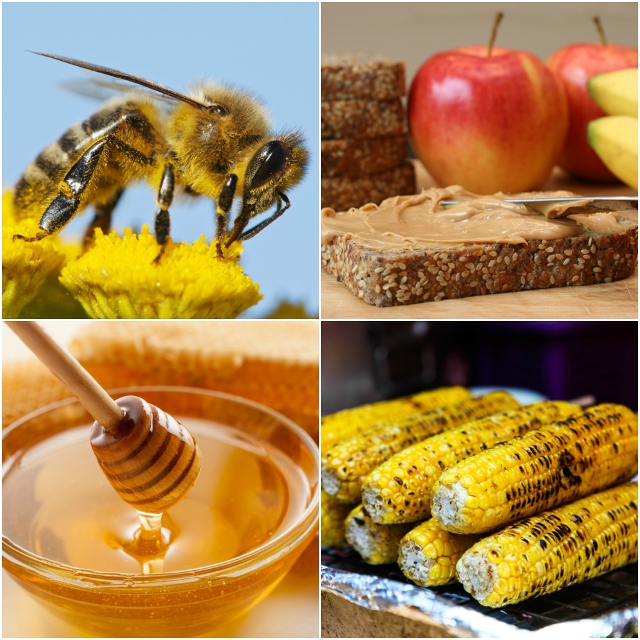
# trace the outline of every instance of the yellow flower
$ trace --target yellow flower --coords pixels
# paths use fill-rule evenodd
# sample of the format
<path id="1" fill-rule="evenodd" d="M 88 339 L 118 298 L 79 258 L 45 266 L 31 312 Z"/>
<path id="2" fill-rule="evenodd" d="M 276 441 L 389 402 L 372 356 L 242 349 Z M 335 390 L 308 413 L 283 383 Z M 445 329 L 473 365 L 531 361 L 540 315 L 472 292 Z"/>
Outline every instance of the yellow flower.
<path id="1" fill-rule="evenodd" d="M 319 316 L 311 316 L 303 303 L 294 303 L 284 300 L 279 302 L 277 306 L 268 313 L 264 318 L 271 319 L 309 319 L 316 318 Z"/>
<path id="2" fill-rule="evenodd" d="M 38 290 L 45 281 L 48 275 L 63 263 L 65 256 L 58 251 L 59 245 L 52 237 L 35 242 L 27 242 L 13 237 L 17 234 L 32 237 L 37 231 L 37 222 L 28 219 L 16 222 L 13 207 L 13 195 L 10 190 L 3 194 L 2 262 L 2 278 L 3 282 L 2 305 L 3 318 L 17 318 L 24 306 L 34 298 Z"/>
<path id="3" fill-rule="evenodd" d="M 262 299 L 258 285 L 245 275 L 237 261 L 242 250 L 238 242 L 232 246 L 223 260 L 217 259 L 215 245 L 208 245 L 203 236 L 192 245 L 169 243 L 162 257 L 157 263 L 153 262 L 159 253 L 159 246 L 145 224 L 139 236 L 126 228 L 124 238 L 118 238 L 114 232 L 106 236 L 97 229 L 95 246 L 81 257 L 64 268 L 60 280 L 80 302 L 91 318 L 233 318 Z"/>

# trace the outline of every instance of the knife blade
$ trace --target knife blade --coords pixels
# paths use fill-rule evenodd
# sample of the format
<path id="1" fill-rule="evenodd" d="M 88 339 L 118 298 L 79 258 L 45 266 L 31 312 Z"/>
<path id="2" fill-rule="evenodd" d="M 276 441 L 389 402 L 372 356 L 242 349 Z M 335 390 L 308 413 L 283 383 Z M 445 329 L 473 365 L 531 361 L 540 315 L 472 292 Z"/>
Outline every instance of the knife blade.
<path id="1" fill-rule="evenodd" d="M 622 210 L 631 208 L 638 209 L 638 197 L 618 196 L 573 196 L 571 197 L 537 198 L 505 198 L 504 202 L 529 205 L 533 203 L 543 204 L 566 203 L 574 201 L 579 202 L 589 201 L 587 206 L 601 209 Z M 445 207 L 464 203 L 464 200 L 443 200 L 439 204 Z"/>

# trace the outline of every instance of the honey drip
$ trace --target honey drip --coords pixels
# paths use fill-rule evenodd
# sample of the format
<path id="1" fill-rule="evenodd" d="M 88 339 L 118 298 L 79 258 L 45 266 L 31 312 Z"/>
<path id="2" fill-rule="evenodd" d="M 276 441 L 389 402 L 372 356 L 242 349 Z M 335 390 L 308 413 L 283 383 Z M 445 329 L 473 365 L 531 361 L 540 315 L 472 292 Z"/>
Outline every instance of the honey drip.
<path id="1" fill-rule="evenodd" d="M 125 540 L 111 532 L 107 532 L 105 539 L 108 545 L 115 549 L 120 549 L 139 562 L 142 574 L 156 574 L 164 572 L 164 558 L 171 544 L 175 541 L 181 529 L 173 521 L 168 513 L 164 514 L 149 514 L 138 512 L 140 528 L 135 531 L 132 540 Z"/>

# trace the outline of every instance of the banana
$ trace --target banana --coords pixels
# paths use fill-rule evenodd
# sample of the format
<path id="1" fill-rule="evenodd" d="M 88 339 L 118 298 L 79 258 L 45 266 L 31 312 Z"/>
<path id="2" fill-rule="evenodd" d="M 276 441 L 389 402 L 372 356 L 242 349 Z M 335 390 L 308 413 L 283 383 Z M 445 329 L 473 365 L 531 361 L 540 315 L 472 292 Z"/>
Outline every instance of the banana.
<path id="1" fill-rule="evenodd" d="M 638 68 L 630 68 L 597 75 L 588 80 L 588 91 L 592 98 L 604 112 L 611 116 L 620 115 L 638 117 Z"/>
<path id="2" fill-rule="evenodd" d="M 616 115 L 596 119 L 590 122 L 587 128 L 587 134 L 588 142 L 611 172 L 626 184 L 636 189 L 638 188 L 638 118 L 622 115 Z"/>

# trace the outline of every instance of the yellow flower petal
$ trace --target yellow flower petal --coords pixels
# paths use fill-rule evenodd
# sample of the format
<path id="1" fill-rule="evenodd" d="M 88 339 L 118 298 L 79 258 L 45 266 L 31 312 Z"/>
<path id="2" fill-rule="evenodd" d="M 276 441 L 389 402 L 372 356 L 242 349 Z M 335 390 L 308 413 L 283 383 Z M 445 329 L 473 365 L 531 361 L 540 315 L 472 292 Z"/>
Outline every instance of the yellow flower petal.
<path id="1" fill-rule="evenodd" d="M 60 280 L 82 304 L 89 316 L 96 318 L 234 318 L 260 300 L 259 286 L 243 273 L 238 261 L 241 249 L 236 242 L 222 260 L 217 258 L 215 245 L 209 245 L 203 237 L 192 245 L 169 243 L 159 262 L 154 262 L 159 252 L 159 246 L 145 224 L 141 233 L 137 235 L 126 229 L 124 238 L 118 238 L 114 232 L 107 236 L 96 230 L 96 245 L 84 255 L 64 268 Z"/>

